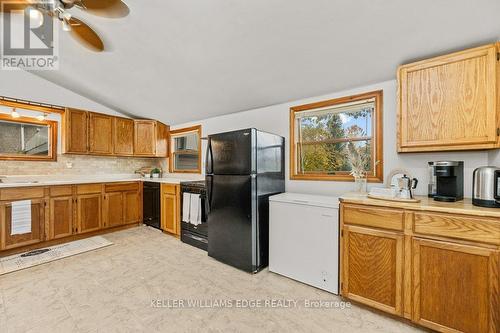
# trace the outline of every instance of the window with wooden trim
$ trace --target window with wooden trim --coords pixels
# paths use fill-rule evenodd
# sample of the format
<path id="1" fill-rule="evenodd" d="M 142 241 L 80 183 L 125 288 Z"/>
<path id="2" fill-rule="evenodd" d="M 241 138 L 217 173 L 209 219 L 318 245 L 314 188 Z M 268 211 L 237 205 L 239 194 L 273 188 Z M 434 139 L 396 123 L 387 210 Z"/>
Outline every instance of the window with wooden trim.
<path id="1" fill-rule="evenodd" d="M 179 129 L 170 131 L 170 142 L 171 152 L 169 160 L 170 170 L 171 172 L 186 173 L 201 173 L 201 125 Z"/>
<path id="2" fill-rule="evenodd" d="M 25 103 L 10 99 L 8 100 L 0 96 L 0 160 L 41 161 L 57 161 L 57 136 L 58 122 L 45 119 L 53 113 L 62 113 L 63 109 L 46 105 Z"/>
<path id="3" fill-rule="evenodd" d="M 363 170 L 370 182 L 383 182 L 382 116 L 383 91 L 376 91 L 367 93 L 293 107 L 290 110 L 290 178 L 298 180 L 325 180 L 348 181 L 354 180 L 353 175 Z"/>

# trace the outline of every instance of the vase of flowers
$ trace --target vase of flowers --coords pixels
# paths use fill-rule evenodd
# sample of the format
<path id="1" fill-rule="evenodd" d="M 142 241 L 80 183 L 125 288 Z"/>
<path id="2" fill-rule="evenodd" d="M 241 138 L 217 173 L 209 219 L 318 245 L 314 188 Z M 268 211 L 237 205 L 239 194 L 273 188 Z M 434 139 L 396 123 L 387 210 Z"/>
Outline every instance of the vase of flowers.
<path id="1" fill-rule="evenodd" d="M 358 150 L 353 142 L 348 142 L 346 147 L 348 160 L 351 166 L 351 170 L 350 174 L 354 177 L 355 182 L 354 183 L 354 191 L 361 193 L 367 193 L 367 171 L 366 169 L 370 162 L 370 154 L 367 152 Z"/>

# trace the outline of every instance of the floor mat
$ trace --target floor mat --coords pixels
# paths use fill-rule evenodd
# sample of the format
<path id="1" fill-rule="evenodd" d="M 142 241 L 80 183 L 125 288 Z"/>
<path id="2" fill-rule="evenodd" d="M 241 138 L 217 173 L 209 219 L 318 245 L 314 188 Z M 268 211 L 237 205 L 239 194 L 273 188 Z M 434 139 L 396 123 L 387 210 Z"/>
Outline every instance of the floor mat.
<path id="1" fill-rule="evenodd" d="M 0 275 L 9 273 L 31 267 L 79 254 L 112 245 L 113 243 L 101 236 L 97 236 L 88 238 L 35 250 L 6 257 L 0 259 Z"/>

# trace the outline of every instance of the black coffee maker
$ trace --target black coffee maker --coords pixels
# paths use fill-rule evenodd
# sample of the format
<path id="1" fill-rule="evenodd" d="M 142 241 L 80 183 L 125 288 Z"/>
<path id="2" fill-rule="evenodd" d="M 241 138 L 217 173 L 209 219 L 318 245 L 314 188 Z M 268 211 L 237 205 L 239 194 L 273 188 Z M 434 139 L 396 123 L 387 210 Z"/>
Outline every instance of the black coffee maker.
<path id="1" fill-rule="evenodd" d="M 433 197 L 435 201 L 452 202 L 458 201 L 463 199 L 464 161 L 438 161 L 433 163 L 434 175 L 436 178 L 436 192 Z"/>

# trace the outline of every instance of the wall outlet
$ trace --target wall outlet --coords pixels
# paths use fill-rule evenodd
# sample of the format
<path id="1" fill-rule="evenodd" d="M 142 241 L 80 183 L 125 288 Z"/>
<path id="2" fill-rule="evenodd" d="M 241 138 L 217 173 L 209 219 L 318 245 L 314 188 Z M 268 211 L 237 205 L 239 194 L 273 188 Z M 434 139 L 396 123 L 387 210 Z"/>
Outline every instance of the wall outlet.
<path id="1" fill-rule="evenodd" d="M 66 162 L 66 166 L 68 169 L 72 169 L 73 167 L 73 163 L 71 162 Z"/>

